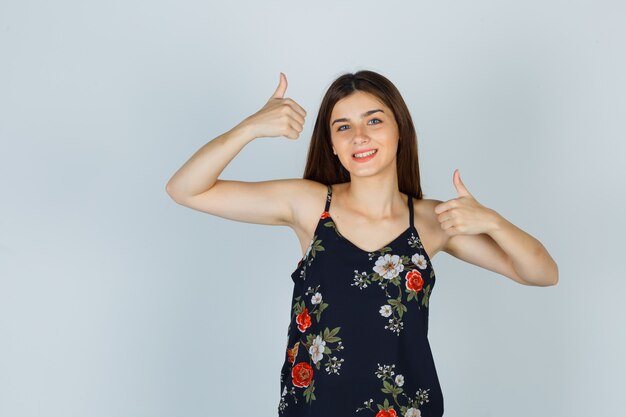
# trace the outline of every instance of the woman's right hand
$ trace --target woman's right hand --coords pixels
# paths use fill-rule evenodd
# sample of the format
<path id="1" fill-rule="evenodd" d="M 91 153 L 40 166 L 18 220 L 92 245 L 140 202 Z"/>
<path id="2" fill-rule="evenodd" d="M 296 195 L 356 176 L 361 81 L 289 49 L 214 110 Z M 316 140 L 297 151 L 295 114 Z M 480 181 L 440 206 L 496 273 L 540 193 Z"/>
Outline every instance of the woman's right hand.
<path id="1" fill-rule="evenodd" d="M 272 225 L 287 225 L 300 232 L 311 225 L 322 209 L 327 190 L 325 185 L 308 179 L 298 178 L 258 181 L 223 180 L 218 178 L 225 168 L 251 140 L 257 137 L 285 136 L 291 139 L 297 139 L 302 131 L 306 113 L 295 101 L 284 97 L 287 86 L 286 77 L 281 73 L 279 86 L 262 109 L 245 119 L 234 128 L 211 140 L 196 151 L 172 177 L 166 185 L 166 191 L 175 202 L 193 209 L 224 218 L 242 222 Z M 299 234 L 303 252 L 309 243 L 310 236 L 303 237 Z"/>
<path id="2" fill-rule="evenodd" d="M 285 75 L 281 71 L 279 84 L 276 90 L 264 106 L 257 112 L 243 120 L 240 125 L 244 126 L 251 135 L 255 137 L 273 137 L 284 136 L 291 139 L 297 139 L 302 131 L 306 115 L 306 111 L 291 98 L 284 98 L 284 94 L 287 88 L 287 80 Z"/>

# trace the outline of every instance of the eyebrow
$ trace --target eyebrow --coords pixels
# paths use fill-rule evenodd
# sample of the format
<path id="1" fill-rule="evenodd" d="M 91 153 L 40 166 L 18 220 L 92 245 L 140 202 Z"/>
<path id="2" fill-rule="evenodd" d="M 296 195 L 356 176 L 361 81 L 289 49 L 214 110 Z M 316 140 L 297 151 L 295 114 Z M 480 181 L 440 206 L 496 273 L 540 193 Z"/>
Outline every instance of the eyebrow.
<path id="1" fill-rule="evenodd" d="M 385 112 L 381 109 L 374 109 L 366 112 L 361 115 L 362 118 L 370 115 L 377 112 L 381 112 L 383 113 Z M 340 118 L 335 120 L 331 123 L 331 126 L 338 122 L 346 122 L 351 120 L 347 118 Z"/>

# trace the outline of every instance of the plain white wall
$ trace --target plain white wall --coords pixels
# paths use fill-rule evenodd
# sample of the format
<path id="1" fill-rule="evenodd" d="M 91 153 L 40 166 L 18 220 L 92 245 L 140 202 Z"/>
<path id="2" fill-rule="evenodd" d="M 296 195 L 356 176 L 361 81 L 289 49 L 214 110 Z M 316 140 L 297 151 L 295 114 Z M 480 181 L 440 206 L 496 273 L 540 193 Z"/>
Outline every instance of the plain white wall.
<path id="1" fill-rule="evenodd" d="M 444 394 L 446 416 L 613 416 L 622 414 L 626 348 L 623 259 L 626 108 L 625 5 L 617 1 L 474 1 L 470 2 L 276 1 L 1 1 L 0 8 L 0 416 L 276 416 L 292 286 L 290 275 L 302 253 L 291 229 L 233 222 L 176 205 L 165 192 L 166 181 L 199 147 L 259 109 L 276 89 L 280 70 L 288 76 L 288 92 L 309 114 L 301 139 L 261 138 L 248 145 L 223 172 L 222 178 L 254 181 L 301 177 L 317 108 L 328 85 L 340 74 L 366 68 L 380 72 L 397 85 L 409 107 L 417 129 L 425 197 L 446 200 L 456 197 L 451 175 L 456 167 L 473 196 L 543 242 L 561 268 L 557 287 L 528 287 L 440 252 L 433 260 L 438 280 L 431 304 L 429 335 Z"/>

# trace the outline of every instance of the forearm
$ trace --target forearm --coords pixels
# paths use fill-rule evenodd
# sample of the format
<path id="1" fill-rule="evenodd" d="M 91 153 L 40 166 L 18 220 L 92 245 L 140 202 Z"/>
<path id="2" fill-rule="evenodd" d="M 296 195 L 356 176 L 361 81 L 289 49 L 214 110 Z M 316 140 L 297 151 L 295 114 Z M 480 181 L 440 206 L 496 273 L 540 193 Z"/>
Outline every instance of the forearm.
<path id="1" fill-rule="evenodd" d="M 558 268 L 556 263 L 542 244 L 536 239 L 510 222 L 500 215 L 495 212 L 495 219 L 492 230 L 488 233 L 509 257 L 515 270 L 522 279 L 530 285 L 541 286 L 555 285 L 558 281 Z"/>
<path id="2" fill-rule="evenodd" d="M 167 193 L 175 199 L 199 194 L 211 188 L 225 168 L 243 148 L 247 144 L 256 138 L 243 122 L 233 128 L 208 142 L 192 155 L 183 166 L 178 169 L 168 182 L 166 186 Z"/>

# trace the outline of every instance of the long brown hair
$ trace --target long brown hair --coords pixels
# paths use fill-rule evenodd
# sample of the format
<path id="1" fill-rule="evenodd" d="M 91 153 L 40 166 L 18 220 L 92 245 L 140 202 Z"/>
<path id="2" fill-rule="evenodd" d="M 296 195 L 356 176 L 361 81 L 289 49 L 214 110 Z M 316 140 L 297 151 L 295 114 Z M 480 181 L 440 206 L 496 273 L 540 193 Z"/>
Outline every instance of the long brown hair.
<path id="1" fill-rule="evenodd" d="M 392 110 L 398 126 L 399 138 L 397 157 L 397 174 L 399 191 L 418 199 L 422 199 L 417 146 L 417 137 L 410 113 L 400 93 L 393 83 L 381 74 L 367 70 L 362 70 L 355 73 L 346 73 L 340 76 L 331 84 L 322 100 L 313 131 L 304 172 L 303 178 L 312 180 L 325 184 L 332 184 L 350 182 L 350 175 L 333 153 L 332 148 L 330 128 L 330 119 L 333 108 L 338 101 L 350 95 L 356 91 L 361 91 L 372 94 Z"/>

